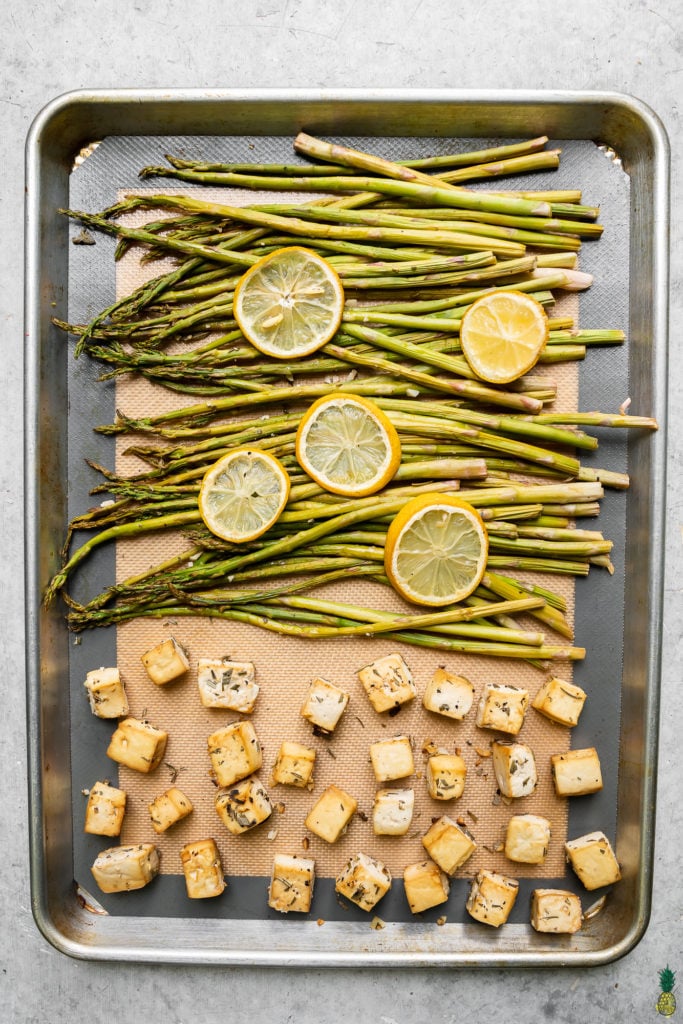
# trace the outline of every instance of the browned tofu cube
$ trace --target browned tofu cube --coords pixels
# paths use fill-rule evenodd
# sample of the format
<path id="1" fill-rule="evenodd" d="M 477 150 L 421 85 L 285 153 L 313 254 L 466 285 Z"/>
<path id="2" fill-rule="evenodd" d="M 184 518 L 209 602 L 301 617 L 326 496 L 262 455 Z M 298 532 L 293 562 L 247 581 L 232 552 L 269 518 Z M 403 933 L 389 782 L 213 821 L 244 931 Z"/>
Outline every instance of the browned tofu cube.
<path id="1" fill-rule="evenodd" d="M 311 684 L 305 700 L 300 711 L 301 715 L 314 726 L 314 730 L 324 735 L 331 735 L 337 726 L 349 702 L 349 695 L 337 686 L 322 678 L 316 678 Z"/>
<path id="2" fill-rule="evenodd" d="M 528 691 L 512 686 L 496 683 L 487 683 L 484 687 L 480 700 L 477 713 L 476 723 L 477 727 L 490 729 L 512 735 L 518 734 L 523 724 L 529 698 Z"/>
<path id="3" fill-rule="evenodd" d="M 532 926 L 537 932 L 559 934 L 572 934 L 580 930 L 582 926 L 582 909 L 579 897 L 570 891 L 555 889 L 536 889 L 532 891 L 530 921 Z"/>
<path id="4" fill-rule="evenodd" d="M 357 801 L 351 796 L 335 785 L 330 785 L 322 794 L 309 813 L 305 821 L 306 828 L 330 844 L 336 842 L 346 830 L 351 819 L 357 808 Z"/>
<path id="5" fill-rule="evenodd" d="M 159 834 L 163 833 L 173 825 L 187 816 L 193 811 L 193 805 L 189 798 L 178 787 L 172 787 L 156 797 L 148 806 L 153 830 Z"/>
<path id="6" fill-rule="evenodd" d="M 143 773 L 149 773 L 156 769 L 161 762 L 165 752 L 168 736 L 167 732 L 155 728 L 146 721 L 128 718 L 121 722 L 112 736 L 106 754 L 116 762 Z"/>
<path id="7" fill-rule="evenodd" d="M 394 710 L 415 698 L 417 691 L 409 668 L 400 654 L 390 654 L 379 659 L 358 671 L 358 676 L 374 709 L 379 713 Z"/>
<path id="8" fill-rule="evenodd" d="M 243 713 L 252 713 L 259 691 L 259 687 L 255 680 L 255 669 L 253 663 L 232 661 L 228 658 L 199 658 L 197 668 L 197 681 L 201 703 L 206 707 L 230 710 Z"/>
<path id="9" fill-rule="evenodd" d="M 265 788 L 257 778 L 252 777 L 243 780 L 226 789 L 219 790 L 215 798 L 216 811 L 230 833 L 234 835 L 238 835 L 255 827 L 270 817 L 273 808 Z"/>
<path id="10" fill-rule="evenodd" d="M 514 904 L 519 890 L 519 884 L 515 879 L 509 878 L 492 871 L 481 870 L 472 881 L 469 895 L 466 904 L 467 911 L 474 919 L 493 927 L 499 927 L 506 922 Z"/>
<path id="11" fill-rule="evenodd" d="M 532 703 L 532 707 L 550 720 L 567 727 L 573 727 L 577 724 L 587 696 L 584 690 L 578 686 L 554 677 L 547 680 L 541 687 Z"/>
<path id="12" fill-rule="evenodd" d="M 391 875 L 388 868 L 381 862 L 363 853 L 358 853 L 350 858 L 335 881 L 335 890 L 348 899 L 361 909 L 368 912 L 372 910 L 383 896 L 389 891 L 392 881 Z"/>
<path id="13" fill-rule="evenodd" d="M 410 775 L 414 772 L 414 763 L 411 742 L 409 736 L 399 736 L 392 738 L 375 742 L 370 745 L 370 757 L 376 780 L 381 782 L 390 781 Z"/>
<path id="14" fill-rule="evenodd" d="M 456 720 L 463 720 L 470 710 L 473 702 L 475 689 L 471 682 L 463 676 L 452 674 L 441 668 L 437 668 L 426 688 L 423 697 L 423 707 L 432 712 Z"/>
<path id="15" fill-rule="evenodd" d="M 141 657 L 142 664 L 145 668 L 150 679 L 157 685 L 164 685 L 179 678 L 186 673 L 189 667 L 189 661 L 185 652 L 174 638 L 169 638 L 146 652 Z"/>
<path id="16" fill-rule="evenodd" d="M 158 873 L 160 865 L 159 852 L 153 844 L 142 843 L 134 845 L 114 847 L 103 851 L 98 855 L 91 869 L 94 878 L 101 890 L 106 893 L 111 893 L 136 890 L 145 887 Z"/>
<path id="17" fill-rule="evenodd" d="M 588 890 L 592 890 L 613 884 L 621 879 L 621 874 L 618 862 L 607 837 L 601 831 L 596 831 L 566 842 L 565 847 L 568 861 L 584 886 Z"/>
<path id="18" fill-rule="evenodd" d="M 101 718 L 117 718 L 127 715 L 129 711 L 129 707 L 124 685 L 117 667 L 103 667 L 96 670 L 89 671 L 86 675 L 85 686 L 89 700 L 92 713 Z"/>
<path id="19" fill-rule="evenodd" d="M 426 777 L 429 794 L 433 799 L 445 801 L 459 798 L 463 793 L 465 785 L 467 770 L 465 762 L 459 755 L 440 752 L 429 757 L 427 764 Z"/>
<path id="20" fill-rule="evenodd" d="M 268 906 L 281 913 L 295 912 L 306 913 L 311 909 L 315 878 L 315 860 L 294 855 L 276 854 L 274 858 L 269 891 Z"/>
<path id="21" fill-rule="evenodd" d="M 288 785 L 300 788 L 310 788 L 312 784 L 312 775 L 316 757 L 316 750 L 293 741 L 283 741 L 280 746 L 277 758 L 272 773 L 272 784 Z"/>
<path id="22" fill-rule="evenodd" d="M 577 796 L 590 794 L 601 790 L 603 786 L 600 761 L 595 747 L 568 751 L 568 752 L 551 756 L 551 772 L 555 787 L 558 796 Z"/>
<path id="23" fill-rule="evenodd" d="M 432 860 L 428 860 L 408 865 L 404 870 L 403 880 L 407 900 L 412 913 L 417 914 L 448 901 L 450 882 L 448 876 Z"/>
<path id="24" fill-rule="evenodd" d="M 513 741 L 494 741 L 491 745 L 493 768 L 497 784 L 501 794 L 508 798 L 518 798 L 530 795 L 536 787 L 538 779 L 534 755 L 531 749 L 528 745 Z"/>
<path id="25" fill-rule="evenodd" d="M 239 721 L 215 732 L 207 739 L 208 749 L 213 771 L 219 786 L 227 787 L 257 771 L 262 765 L 262 751 L 254 727 L 250 721 Z"/>
<path id="26" fill-rule="evenodd" d="M 507 858 L 513 861 L 521 863 L 539 864 L 543 862 L 547 854 L 551 835 L 550 821 L 539 815 L 525 814 L 512 816 L 508 823 L 504 851 Z"/>
<path id="27" fill-rule="evenodd" d="M 105 782 L 96 782 L 90 790 L 86 809 L 84 831 L 90 834 L 109 836 L 120 836 L 126 805 L 126 793 L 122 790 L 112 786 Z"/>
<path id="28" fill-rule="evenodd" d="M 434 823 L 423 837 L 422 842 L 428 854 L 447 875 L 451 876 L 466 862 L 476 849 L 476 844 L 473 838 L 466 828 L 458 824 L 447 816 L 443 816 Z"/>
<path id="29" fill-rule="evenodd" d="M 410 789 L 381 789 L 376 792 L 373 807 L 373 830 L 375 835 L 403 835 L 408 832 L 412 819 L 414 808 L 414 791 Z"/>
<path id="30" fill-rule="evenodd" d="M 186 885 L 187 896 L 192 899 L 199 899 L 215 897 L 221 894 L 226 886 L 219 852 L 215 842 L 212 837 L 187 844 L 180 849 L 180 858 Z"/>

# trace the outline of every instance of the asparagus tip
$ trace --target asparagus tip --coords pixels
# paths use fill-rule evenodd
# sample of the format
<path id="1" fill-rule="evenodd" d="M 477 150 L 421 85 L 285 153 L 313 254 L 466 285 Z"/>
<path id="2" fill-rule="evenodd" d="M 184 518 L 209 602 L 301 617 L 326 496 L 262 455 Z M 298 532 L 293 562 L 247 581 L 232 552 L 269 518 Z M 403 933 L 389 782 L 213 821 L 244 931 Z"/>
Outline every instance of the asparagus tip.
<path id="1" fill-rule="evenodd" d="M 52 579 L 45 592 L 43 600 L 44 607 L 47 608 L 51 605 L 57 594 L 65 584 L 67 575 L 64 571 L 59 571 Z"/>

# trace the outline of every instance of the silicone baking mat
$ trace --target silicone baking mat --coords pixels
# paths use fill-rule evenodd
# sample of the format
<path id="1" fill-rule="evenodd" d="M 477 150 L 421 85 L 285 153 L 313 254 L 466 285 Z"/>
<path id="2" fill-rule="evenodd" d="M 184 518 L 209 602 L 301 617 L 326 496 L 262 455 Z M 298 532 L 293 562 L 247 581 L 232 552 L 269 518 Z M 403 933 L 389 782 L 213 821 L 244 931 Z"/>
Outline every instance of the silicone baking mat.
<path id="1" fill-rule="evenodd" d="M 532 697 L 548 675 L 522 663 L 429 651 L 383 639 L 306 641 L 281 638 L 245 625 L 207 620 L 138 620 L 117 629 L 85 634 L 75 650 L 72 669 L 75 875 L 85 888 L 94 889 L 88 870 L 97 851 L 112 842 L 81 834 L 85 800 L 81 793 L 100 778 L 116 779 L 129 796 L 122 842 L 155 841 L 162 853 L 162 876 L 145 891 L 99 898 L 110 913 L 237 916 L 268 916 L 266 885 L 275 851 L 315 857 L 318 880 L 312 915 L 330 918 L 364 914 L 333 899 L 333 879 L 350 855 L 361 850 L 383 860 L 396 878 L 392 892 L 377 909 L 387 919 L 410 920 L 399 879 L 404 865 L 425 858 L 421 838 L 433 820 L 443 812 L 464 822 L 479 844 L 476 853 L 458 873 L 462 898 L 450 896 L 448 920 L 464 917 L 464 881 L 480 867 L 494 868 L 532 886 L 534 878 L 574 888 L 572 876 L 565 877 L 563 842 L 567 835 L 602 827 L 610 835 L 615 817 L 621 632 L 619 547 L 624 537 L 623 496 L 608 495 L 598 525 L 616 544 L 614 577 L 598 569 L 575 586 L 559 576 L 538 581 L 565 594 L 572 612 L 577 590 L 576 642 L 588 648 L 588 660 L 575 666 L 575 679 L 590 695 L 575 736 L 529 710 L 520 738 L 534 749 L 541 777 L 535 794 L 511 805 L 500 799 L 486 752 L 493 734 L 474 727 L 474 708 L 464 723 L 454 723 L 424 711 L 419 698 L 394 717 L 380 716 L 373 711 L 356 676 L 359 668 L 383 654 L 400 651 L 414 674 L 419 696 L 438 665 L 467 676 L 476 687 L 475 705 L 484 682 L 503 682 L 528 688 Z M 202 708 L 196 688 L 196 658 L 228 656 L 254 662 L 261 690 L 252 719 L 265 752 L 261 776 L 277 809 L 267 823 L 237 838 L 229 835 L 216 815 L 205 740 L 211 732 L 239 716 Z M 596 275 L 596 285 L 580 299 L 580 326 L 623 327 L 626 320 L 627 264 L 614 256 L 627 250 L 628 181 L 617 165 L 591 143 L 562 143 L 562 166 L 558 174 L 505 182 L 506 187 L 583 187 L 588 201 L 601 205 L 606 238 L 583 246 L 581 266 Z M 73 175 L 72 207 L 98 210 L 114 200 L 120 191 L 137 191 L 136 170 L 167 152 L 216 159 L 290 160 L 290 139 L 118 139 L 105 140 Z M 138 381 L 120 380 L 116 387 L 96 382 L 94 368 L 82 360 L 72 367 L 72 390 L 80 393 L 72 436 L 71 514 L 88 504 L 83 491 L 95 481 L 81 466 L 85 456 L 111 465 L 114 445 L 90 433 L 93 424 L 111 419 L 115 406 L 134 416 L 185 403 L 186 398 Z M 85 670 L 116 662 L 125 678 L 133 715 L 144 716 L 170 733 L 164 764 L 150 777 L 116 767 L 104 754 L 114 724 L 90 719 L 82 689 Z M 390 784 L 415 789 L 416 807 L 412 827 L 405 838 L 374 837 L 371 824 L 372 799 L 377 786 L 368 760 L 369 743 L 398 734 L 412 737 L 416 771 L 413 777 Z M 111 242 L 98 236 L 96 246 L 73 246 L 70 251 L 70 319 L 83 320 L 137 283 L 141 272 L 134 252 L 114 270 Z M 616 409 L 627 394 L 627 358 L 609 352 L 609 376 L 599 377 L 604 352 L 590 352 L 585 368 L 548 372 L 560 385 L 559 405 L 576 404 L 576 379 L 580 375 L 580 407 Z M 229 885 L 224 896 L 200 907 L 185 898 L 177 851 L 185 842 L 209 835 L 217 839 Z M 602 793 L 567 803 L 553 796 L 548 758 L 570 744 L 598 746 L 606 785 Z M 509 816 L 529 812 L 547 815 L 554 827 L 546 864 L 539 868 L 509 863 L 499 850 Z M 309 808 L 330 782 L 355 795 L 360 807 L 345 836 L 332 847 L 306 832 L 303 822 Z M 298 712 L 308 686 L 315 675 L 330 679 L 352 695 L 338 731 L 329 739 L 316 738 Z M 80 581 L 86 591 L 115 570 L 119 578 L 186 548 L 186 540 L 166 537 L 149 542 L 120 545 L 116 557 L 107 551 Z M 464 797 L 454 803 L 436 802 L 427 796 L 424 770 L 429 744 L 461 752 L 469 771 Z M 317 749 L 314 791 L 269 786 L 270 772 L 281 739 L 295 739 Z M 190 652 L 191 668 L 182 681 L 158 689 L 146 677 L 139 655 L 172 634 Z M 146 805 L 174 779 L 196 805 L 192 815 L 160 838 L 151 829 Z M 394 157 L 472 147 L 464 140 L 360 139 L 349 143 Z M 397 607 L 385 588 L 359 583 L 352 595 L 355 602 Z M 599 462 L 621 470 L 622 448 L 614 441 L 601 445 Z M 606 587 L 609 595 L 600 624 L 587 612 Z M 122 453 L 131 438 L 118 441 L 117 467 L 134 466 Z M 570 664 L 553 664 L 552 674 L 571 679 Z M 350 597 L 347 584 L 333 590 L 342 600 Z M 256 203 L 262 198 L 250 193 L 239 201 Z M 609 281 L 609 305 L 603 283 Z"/>

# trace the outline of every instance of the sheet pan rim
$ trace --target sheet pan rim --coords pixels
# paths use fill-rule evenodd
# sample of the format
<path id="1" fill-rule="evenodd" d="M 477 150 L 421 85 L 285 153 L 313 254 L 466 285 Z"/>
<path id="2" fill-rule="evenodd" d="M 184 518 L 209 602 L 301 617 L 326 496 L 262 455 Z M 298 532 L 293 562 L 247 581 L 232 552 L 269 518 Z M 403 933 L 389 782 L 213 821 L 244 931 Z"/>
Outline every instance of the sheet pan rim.
<path id="1" fill-rule="evenodd" d="M 24 439 L 26 499 L 25 547 L 26 561 L 26 661 L 29 813 L 32 907 L 35 923 L 48 942 L 66 954 L 80 958 L 208 963 L 283 964 L 282 953 L 255 950 L 238 952 L 176 949 L 166 945 L 135 951 L 73 940 L 52 909 L 47 875 L 42 753 L 44 708 L 41 702 L 41 646 L 42 628 L 39 526 L 35 515 L 41 484 L 36 472 L 36 454 L 40 439 L 39 346 L 41 327 L 40 268 L 41 202 L 43 179 L 42 141 L 54 117 L 74 108 L 95 103 L 122 104 L 194 103 L 200 100 L 229 105 L 242 102 L 271 103 L 402 103 L 489 104 L 501 109 L 528 104 L 570 106 L 593 104 L 616 107 L 639 119 L 653 144 L 653 206 L 660 221 L 668 207 L 669 142 L 664 127 L 655 112 L 633 96 L 615 92 L 454 90 L 248 90 L 85 90 L 66 93 L 47 104 L 34 120 L 26 142 L 26 280 L 25 284 L 26 364 L 25 393 L 26 426 Z M 612 961 L 631 951 L 645 933 L 649 916 L 653 862 L 656 776 L 652 771 L 644 782 L 644 807 L 637 910 L 631 925 L 618 944 L 603 950 L 567 955 L 558 951 L 530 954 L 492 952 L 476 966 L 590 966 Z M 668 236 L 654 237 L 652 274 L 655 287 L 653 299 L 653 333 L 656 353 L 654 403 L 661 430 L 652 454 L 653 475 L 664 483 L 666 456 L 666 364 L 668 272 Z M 647 762 L 656 765 L 659 694 L 661 618 L 663 578 L 664 487 L 653 505 L 653 520 L 660 528 L 658 538 L 652 538 L 652 577 L 649 581 L 650 612 L 647 668 L 650 684 L 645 710 L 649 719 L 645 737 Z M 415 966 L 473 966 L 471 955 L 456 953 L 441 959 L 430 953 L 424 964 L 416 954 L 389 954 L 376 958 L 363 952 L 366 966 L 396 966 L 408 962 Z M 313 958 L 306 952 L 306 966 L 358 966 L 358 953 L 323 953 Z"/>

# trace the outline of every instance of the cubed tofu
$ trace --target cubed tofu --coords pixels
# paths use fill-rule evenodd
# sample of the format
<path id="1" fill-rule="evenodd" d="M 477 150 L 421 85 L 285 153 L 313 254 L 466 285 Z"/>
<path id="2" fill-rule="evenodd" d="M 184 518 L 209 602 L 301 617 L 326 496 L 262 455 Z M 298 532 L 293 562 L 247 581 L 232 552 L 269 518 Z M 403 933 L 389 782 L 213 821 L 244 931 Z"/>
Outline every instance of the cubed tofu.
<path id="1" fill-rule="evenodd" d="M 239 782 L 227 789 L 219 790 L 215 798 L 216 811 L 230 833 L 237 836 L 253 828 L 269 818 L 273 809 L 267 792 L 261 782 L 256 777 L 250 777 Z"/>
<path id="2" fill-rule="evenodd" d="M 313 833 L 329 843 L 335 843 L 346 830 L 351 819 L 357 808 L 357 801 L 347 793 L 335 785 L 330 785 L 322 794 L 310 811 L 305 820 L 305 826 Z"/>
<path id="3" fill-rule="evenodd" d="M 335 890 L 348 899 L 361 909 L 367 912 L 371 911 L 389 890 L 392 883 L 390 871 L 383 863 L 363 853 L 359 853 L 352 856 L 344 866 L 335 882 Z"/>
<path id="4" fill-rule="evenodd" d="M 440 715 L 457 720 L 462 720 L 470 710 L 473 702 L 475 689 L 472 683 L 463 676 L 453 674 L 439 667 L 434 673 L 425 690 L 422 703 L 425 709 Z"/>
<path id="5" fill-rule="evenodd" d="M 574 892 L 556 889 L 536 889 L 532 891 L 530 921 L 532 926 L 537 932 L 560 934 L 572 934 L 580 930 L 582 926 L 582 909 L 579 897 Z"/>
<path id="6" fill-rule="evenodd" d="M 120 836 L 126 805 L 126 792 L 103 782 L 96 782 L 90 790 L 86 809 L 84 831 L 89 834 L 108 836 Z"/>
<path id="7" fill-rule="evenodd" d="M 179 643 L 171 637 L 144 653 L 141 657 L 142 664 L 145 668 L 150 679 L 157 685 L 164 685 L 177 679 L 184 675 L 189 667 L 189 661 L 185 652 Z"/>
<path id="8" fill-rule="evenodd" d="M 274 858 L 269 891 L 268 905 L 273 909 L 282 913 L 294 912 L 307 913 L 311 907 L 315 878 L 315 860 L 294 855 L 277 854 Z"/>
<path id="9" fill-rule="evenodd" d="M 539 815 L 531 814 L 511 816 L 507 826 L 504 850 L 505 856 L 510 860 L 521 863 L 538 864 L 543 863 L 548 851 L 551 835 L 551 824 L 547 819 Z"/>
<path id="10" fill-rule="evenodd" d="M 567 751 L 568 752 L 551 756 L 551 772 L 555 787 L 558 796 L 577 796 L 590 794 L 601 790 L 603 786 L 600 761 L 595 748 L 587 748 Z"/>
<path id="11" fill-rule="evenodd" d="M 405 892 L 411 912 L 417 914 L 448 901 L 450 886 L 450 880 L 444 871 L 434 862 L 430 860 L 426 860 L 406 866 L 403 876 Z"/>
<path id="12" fill-rule="evenodd" d="M 89 700 L 92 713 L 101 718 L 118 718 L 129 714 L 129 706 L 124 685 L 117 667 L 104 667 L 90 671 L 86 674 L 85 686 Z"/>
<path id="13" fill-rule="evenodd" d="M 134 845 L 113 847 L 100 852 L 91 868 L 92 874 L 100 889 L 106 893 L 113 893 L 140 889 L 149 884 L 158 873 L 160 865 L 159 852 L 154 844 L 143 843 Z"/>
<path id="14" fill-rule="evenodd" d="M 227 787 L 257 771 L 262 765 L 262 754 L 261 747 L 254 728 L 250 721 L 239 721 L 215 732 L 208 738 L 207 745 L 214 775 L 219 786 Z"/>
<path id="15" fill-rule="evenodd" d="M 197 675 L 198 688 L 201 702 L 204 707 L 226 709 L 244 713 L 252 713 L 259 691 L 259 687 L 255 680 L 255 669 L 253 663 L 232 661 L 227 658 L 200 658 L 198 662 Z"/>
<path id="16" fill-rule="evenodd" d="M 167 732 L 156 728 L 146 721 L 129 717 L 120 722 L 111 739 L 106 754 L 113 760 L 120 764 L 143 773 L 149 773 L 156 769 L 161 762 L 165 752 L 168 736 Z"/>
<path id="17" fill-rule="evenodd" d="M 427 762 L 426 775 L 428 790 L 430 795 L 433 799 L 445 801 L 458 798 L 462 795 L 465 785 L 467 770 L 464 760 L 459 755 L 440 752 L 429 757 Z"/>
<path id="18" fill-rule="evenodd" d="M 608 839 L 602 832 L 596 831 L 566 842 L 565 849 L 568 861 L 584 886 L 588 891 L 610 885 L 620 880 L 621 876 L 619 865 Z"/>
<path id="19" fill-rule="evenodd" d="M 414 762 L 411 742 L 408 736 L 403 735 L 392 738 L 375 742 L 370 745 L 370 757 L 375 777 L 379 782 L 390 781 L 411 775 L 414 771 Z"/>
<path id="20" fill-rule="evenodd" d="M 176 823 L 189 815 L 193 809 L 193 805 L 190 799 L 177 787 L 172 787 L 156 797 L 153 802 L 148 805 L 152 826 L 155 832 L 161 834 L 167 830 Z"/>
<path id="21" fill-rule="evenodd" d="M 484 686 L 477 710 L 476 723 L 477 727 L 494 730 L 511 735 L 517 735 L 522 727 L 529 700 L 529 692 L 517 687 L 496 683 L 488 683 Z"/>
<path id="22" fill-rule="evenodd" d="M 180 851 L 180 858 L 186 885 L 187 896 L 191 899 L 198 899 L 209 898 L 221 895 L 226 887 L 220 855 L 213 837 L 185 844 Z"/>
<path id="23" fill-rule="evenodd" d="M 288 785 L 300 788 L 312 788 L 312 777 L 316 756 L 316 750 L 293 741 L 283 741 L 280 746 L 276 761 L 272 771 L 272 784 Z"/>
<path id="24" fill-rule="evenodd" d="M 501 794 L 508 798 L 519 798 L 530 795 L 534 791 L 538 780 L 535 759 L 531 748 L 524 744 L 512 741 L 494 741 L 491 746 L 493 768 L 497 784 Z"/>
<path id="25" fill-rule="evenodd" d="M 443 816 L 434 822 L 421 841 L 427 852 L 432 859 L 447 875 L 451 876 L 466 862 L 476 849 L 476 841 L 465 827 L 458 824 L 447 816 Z"/>
<path id="26" fill-rule="evenodd" d="M 373 830 L 375 835 L 405 835 L 409 829 L 412 821 L 415 797 L 413 789 L 381 789 L 376 792 L 373 807 Z"/>
<path id="27" fill-rule="evenodd" d="M 548 719 L 552 721 L 567 727 L 573 727 L 577 724 L 587 696 L 584 690 L 573 684 L 554 677 L 549 679 L 541 686 L 532 703 L 532 707 Z"/>
<path id="28" fill-rule="evenodd" d="M 466 904 L 467 911 L 474 919 L 493 927 L 499 927 L 506 922 L 515 902 L 519 887 L 518 881 L 488 870 L 481 870 L 472 881 Z"/>
<path id="29" fill-rule="evenodd" d="M 400 654 L 392 654 L 380 658 L 358 671 L 358 676 L 374 709 L 379 713 L 395 710 L 416 697 L 417 690 L 410 670 Z"/>
<path id="30" fill-rule="evenodd" d="M 316 678 L 311 684 L 306 698 L 300 710 L 301 715 L 313 725 L 315 730 L 325 735 L 330 735 L 337 726 L 349 701 L 349 695 L 333 684 L 322 678 Z"/>

